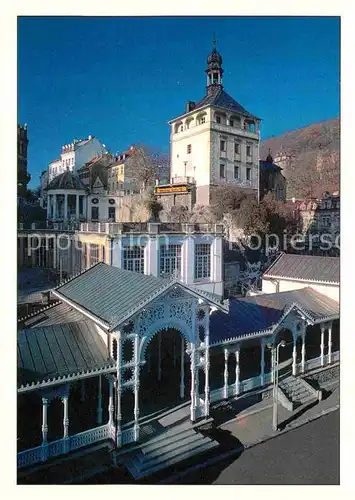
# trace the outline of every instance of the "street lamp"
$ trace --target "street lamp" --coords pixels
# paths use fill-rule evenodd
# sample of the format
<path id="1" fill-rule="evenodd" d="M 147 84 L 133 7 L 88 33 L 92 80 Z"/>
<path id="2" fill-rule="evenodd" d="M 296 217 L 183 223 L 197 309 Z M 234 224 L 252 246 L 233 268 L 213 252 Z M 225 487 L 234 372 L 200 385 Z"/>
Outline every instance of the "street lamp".
<path id="1" fill-rule="evenodd" d="M 273 359 L 273 365 L 272 369 L 273 375 L 273 421 L 272 426 L 275 433 L 278 429 L 278 417 L 277 413 L 278 409 L 278 384 L 279 362 L 279 348 L 285 346 L 286 342 L 283 340 L 278 343 L 276 347 L 270 343 L 266 346 L 271 350 Z M 276 356 L 274 355 L 276 350 Z"/>

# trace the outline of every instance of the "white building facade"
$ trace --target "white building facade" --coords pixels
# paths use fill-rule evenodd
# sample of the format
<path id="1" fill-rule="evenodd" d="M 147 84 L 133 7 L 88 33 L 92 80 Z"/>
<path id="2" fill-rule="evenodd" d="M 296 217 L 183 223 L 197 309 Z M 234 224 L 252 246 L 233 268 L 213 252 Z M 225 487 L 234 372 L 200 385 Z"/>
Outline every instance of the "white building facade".
<path id="1" fill-rule="evenodd" d="M 96 137 L 89 135 L 88 138 L 79 140 L 74 139 L 72 143 L 68 144 L 62 146 L 60 157 L 52 162 L 48 166 L 48 182 L 50 182 L 57 176 L 67 171 L 75 172 L 87 162 L 97 155 L 106 154 L 108 151 L 105 145 L 100 142 Z"/>
<path id="2" fill-rule="evenodd" d="M 172 183 L 174 178 L 194 178 L 196 185 L 196 205 L 207 205 L 211 202 L 212 191 L 210 187 L 226 183 L 232 184 L 255 191 L 258 196 L 259 184 L 259 154 L 260 136 L 259 131 L 260 119 L 251 114 L 223 90 L 222 81 L 223 70 L 222 65 L 222 58 L 215 47 L 207 60 L 207 94 L 198 104 L 190 101 L 187 103 L 185 113 L 169 122 L 171 129 L 170 143 L 171 157 L 171 173 Z"/>

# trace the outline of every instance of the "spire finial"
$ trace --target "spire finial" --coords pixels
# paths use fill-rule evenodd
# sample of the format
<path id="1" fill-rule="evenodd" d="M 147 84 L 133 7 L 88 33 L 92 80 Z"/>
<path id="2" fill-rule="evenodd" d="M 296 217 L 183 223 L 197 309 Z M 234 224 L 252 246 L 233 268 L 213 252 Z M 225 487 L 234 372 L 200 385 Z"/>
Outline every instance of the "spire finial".
<path id="1" fill-rule="evenodd" d="M 216 36 L 214 32 L 213 39 L 213 45 L 215 49 L 216 47 Z"/>

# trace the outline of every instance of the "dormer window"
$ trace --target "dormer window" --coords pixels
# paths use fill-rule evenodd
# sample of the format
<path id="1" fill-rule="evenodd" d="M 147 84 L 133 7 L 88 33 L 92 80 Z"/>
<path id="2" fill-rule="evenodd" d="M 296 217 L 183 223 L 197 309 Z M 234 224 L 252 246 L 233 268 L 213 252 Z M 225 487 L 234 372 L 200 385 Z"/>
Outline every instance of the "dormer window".
<path id="1" fill-rule="evenodd" d="M 220 116 L 216 116 L 216 121 L 219 125 L 221 122 L 221 117 Z"/>

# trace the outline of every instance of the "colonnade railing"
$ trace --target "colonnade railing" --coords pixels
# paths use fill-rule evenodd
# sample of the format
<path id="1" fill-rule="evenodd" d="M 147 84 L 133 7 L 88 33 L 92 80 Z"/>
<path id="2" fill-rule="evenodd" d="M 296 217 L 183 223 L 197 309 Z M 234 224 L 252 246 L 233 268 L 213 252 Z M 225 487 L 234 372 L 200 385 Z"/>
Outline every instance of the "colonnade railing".
<path id="1" fill-rule="evenodd" d="M 50 458 L 65 454 L 95 443 L 108 439 L 114 439 L 114 429 L 109 423 L 101 426 L 90 429 L 77 434 L 41 445 L 37 447 L 22 451 L 17 454 L 17 467 L 20 468 L 36 464 L 37 463 L 46 461 Z"/>
<path id="2" fill-rule="evenodd" d="M 17 464 L 18 468 L 26 467 L 38 463 L 43 462 L 53 457 L 68 453 L 98 442 L 111 439 L 114 445 L 116 439 L 115 430 L 115 426 L 110 423 L 84 431 L 80 433 L 70 436 L 19 452 L 17 455 Z M 210 398 L 211 403 L 231 397 L 237 397 L 251 391 L 270 385 L 272 381 L 271 373 L 267 373 L 236 382 L 230 384 L 211 391 Z M 321 357 L 314 358 L 306 361 L 304 367 L 304 372 L 322 367 L 326 368 L 339 361 L 339 351 L 331 353 L 331 363 L 322 364 Z M 124 445 L 135 442 L 135 433 L 133 424 L 131 427 L 122 429 L 121 434 L 121 444 Z M 204 402 L 200 394 L 199 403 L 196 409 L 196 419 L 204 416 Z M 297 363 L 297 374 L 301 373 L 302 365 Z"/>

